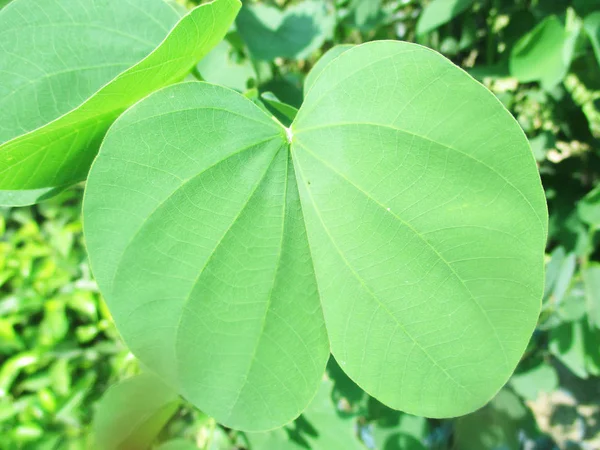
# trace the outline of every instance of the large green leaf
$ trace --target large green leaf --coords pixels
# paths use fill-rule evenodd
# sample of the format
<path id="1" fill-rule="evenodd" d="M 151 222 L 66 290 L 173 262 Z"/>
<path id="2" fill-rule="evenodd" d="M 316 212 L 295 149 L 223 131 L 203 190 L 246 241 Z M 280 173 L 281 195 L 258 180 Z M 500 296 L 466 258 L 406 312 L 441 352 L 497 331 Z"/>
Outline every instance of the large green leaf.
<path id="1" fill-rule="evenodd" d="M 425 7 L 421 15 L 417 24 L 417 35 L 423 35 L 432 31 L 456 17 L 468 8 L 474 3 L 474 0 L 433 0 Z"/>
<path id="2" fill-rule="evenodd" d="M 505 384 L 520 358 L 535 326 L 542 297 L 547 213 L 537 169 L 526 137 L 499 101 L 482 86 L 437 53 L 412 44 L 388 41 L 361 45 L 343 53 L 326 66 L 315 81 L 290 129 L 285 129 L 251 101 L 233 91 L 205 83 L 187 83 L 163 89 L 134 106 L 113 125 L 92 168 L 86 192 L 84 214 L 86 237 L 94 273 L 126 343 L 145 364 L 176 386 L 184 396 L 225 425 L 246 430 L 265 430 L 295 418 L 315 396 L 330 348 L 343 370 L 361 387 L 387 405 L 418 415 L 445 417 L 468 413 L 486 403 Z"/>
<path id="3" fill-rule="evenodd" d="M 199 7 L 180 20 L 174 9 L 161 0 L 128 0 L 110 4 L 103 0 L 55 0 L 44 2 L 16 0 L 0 13 L 0 165 L 0 190 L 32 190 L 66 185 L 84 179 L 106 129 L 125 109 L 154 90 L 178 80 L 224 36 L 239 7 L 239 0 L 221 0 Z"/>
<path id="4" fill-rule="evenodd" d="M 238 32 L 244 40 L 253 56 L 259 59 L 270 60 L 280 57 L 295 59 L 301 59 L 305 58 L 318 48 L 331 36 L 335 23 L 335 17 L 330 11 L 326 3 L 318 0 L 305 0 L 288 7 L 283 11 L 275 7 L 260 3 L 247 3 L 241 10 L 236 21 Z"/>
<path id="5" fill-rule="evenodd" d="M 560 82 L 566 75 L 570 66 L 573 55 L 575 39 L 565 27 L 557 16 L 549 16 L 517 42 L 511 52 L 510 59 L 510 74 L 522 82 L 539 81 L 545 88 L 550 89 Z"/>

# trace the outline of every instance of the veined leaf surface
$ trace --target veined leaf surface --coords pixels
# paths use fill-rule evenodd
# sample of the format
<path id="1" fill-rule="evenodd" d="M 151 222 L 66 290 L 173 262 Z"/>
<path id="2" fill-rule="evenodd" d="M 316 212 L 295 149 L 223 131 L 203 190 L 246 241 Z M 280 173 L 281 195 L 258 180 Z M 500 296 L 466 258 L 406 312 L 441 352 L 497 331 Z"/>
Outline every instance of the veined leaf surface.
<path id="1" fill-rule="evenodd" d="M 181 19 L 174 9 L 162 0 L 127 0 L 116 2 L 101 0 L 53 0 L 44 2 L 24 0 L 16 0 L 0 12 L 0 172 L 0 190 L 33 190 L 67 185 L 84 179 L 106 129 L 129 106 L 160 87 L 177 81 L 224 36 L 239 8 L 239 0 L 219 0 L 197 8 Z"/>
<path id="2" fill-rule="evenodd" d="M 439 54 L 418 45 L 385 41 L 355 46 L 332 60 L 315 80 L 290 129 L 284 128 L 241 94 L 206 83 L 188 83 L 166 88 L 131 108 L 110 130 L 90 174 L 84 206 L 85 231 L 94 273 L 125 341 L 143 362 L 174 385 L 199 408 L 230 427 L 257 431 L 276 427 L 296 417 L 316 394 L 330 349 L 348 376 L 387 406 L 432 418 L 466 414 L 487 403 L 508 379 L 521 356 L 535 326 L 542 298 L 547 212 L 536 165 L 528 143 L 517 123 L 491 93 Z"/>

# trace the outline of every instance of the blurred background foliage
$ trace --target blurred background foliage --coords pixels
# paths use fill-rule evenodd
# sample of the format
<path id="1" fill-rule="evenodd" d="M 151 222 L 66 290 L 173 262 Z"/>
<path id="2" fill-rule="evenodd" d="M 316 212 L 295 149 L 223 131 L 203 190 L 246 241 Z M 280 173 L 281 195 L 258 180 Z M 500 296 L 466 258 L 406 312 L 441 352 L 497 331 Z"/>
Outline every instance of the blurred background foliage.
<path id="1" fill-rule="evenodd" d="M 530 140 L 546 191 L 550 214 L 546 285 L 542 315 L 527 351 L 512 379 L 486 407 L 468 416 L 450 420 L 429 420 L 390 410 L 362 391 L 331 360 L 321 389 L 303 416 L 284 428 L 265 433 L 242 433 L 223 428 L 164 388 L 148 375 L 140 375 L 140 366 L 120 340 L 91 275 L 87 262 L 80 218 L 82 189 L 79 185 L 35 207 L 0 209 L 0 449 L 7 449 L 191 450 L 195 449 L 320 450 L 352 449 L 420 450 L 600 449 L 600 196 L 600 0 L 279 0 L 255 2 L 246 1 L 233 29 L 190 76 L 232 87 L 286 120 L 302 102 L 305 77 L 321 56 L 337 44 L 353 45 L 377 39 L 397 39 L 420 43 L 441 52 L 489 88 L 514 115 Z M 183 12 L 200 2 L 167 0 Z"/>

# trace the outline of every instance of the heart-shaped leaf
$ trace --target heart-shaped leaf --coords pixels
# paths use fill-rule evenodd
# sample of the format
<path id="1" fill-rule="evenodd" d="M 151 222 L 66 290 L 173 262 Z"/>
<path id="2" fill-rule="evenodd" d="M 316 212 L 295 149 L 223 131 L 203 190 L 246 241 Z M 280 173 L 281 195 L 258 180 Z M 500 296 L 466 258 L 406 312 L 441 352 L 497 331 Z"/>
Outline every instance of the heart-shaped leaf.
<path id="1" fill-rule="evenodd" d="M 193 65 L 223 37 L 239 9 L 239 0 L 219 0 L 197 8 L 181 19 L 174 9 L 162 0 L 129 0 L 117 2 L 102 0 L 55 0 L 43 2 L 16 0 L 0 12 L 0 168 L 0 190 L 32 190 L 64 186 L 84 179 L 106 129 L 129 106 L 160 87 L 180 80 Z"/>
<path id="2" fill-rule="evenodd" d="M 386 41 L 355 46 L 331 61 L 317 77 L 290 129 L 285 129 L 251 101 L 233 91 L 205 83 L 186 83 L 166 88 L 134 106 L 113 125 L 90 172 L 84 206 L 85 232 L 94 273 L 124 338 L 134 353 L 147 365 L 178 388 L 185 397 L 224 424 L 246 430 L 267 430 L 295 418 L 316 394 L 330 349 L 344 371 L 361 387 L 387 405 L 418 415 L 445 417 L 468 413 L 484 405 L 506 382 L 520 358 L 535 326 L 542 296 L 547 213 L 536 164 L 522 130 L 497 99 L 473 79 L 437 53 L 414 44 Z"/>
<path id="3" fill-rule="evenodd" d="M 306 57 L 321 46 L 327 38 L 331 36 L 335 23 L 335 17 L 328 9 L 326 2 L 315 0 L 306 0 L 290 6 L 283 11 L 275 7 L 260 3 L 246 4 L 241 10 L 236 20 L 237 29 L 255 58 L 265 60 L 272 60 L 278 57 L 294 59 L 301 59 Z"/>

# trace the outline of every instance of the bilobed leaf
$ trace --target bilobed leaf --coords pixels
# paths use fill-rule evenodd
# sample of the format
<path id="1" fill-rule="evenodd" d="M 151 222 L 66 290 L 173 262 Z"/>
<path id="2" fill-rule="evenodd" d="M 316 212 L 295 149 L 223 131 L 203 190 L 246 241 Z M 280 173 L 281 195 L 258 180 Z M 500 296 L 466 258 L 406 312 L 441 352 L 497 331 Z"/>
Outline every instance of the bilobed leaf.
<path id="1" fill-rule="evenodd" d="M 149 374 L 142 374 L 111 387 L 100 401 L 94 419 L 95 438 L 100 448 L 107 450 L 118 450 L 128 448 L 148 448 L 163 427 L 176 411 L 179 405 L 178 396 L 155 377 Z"/>
<path id="2" fill-rule="evenodd" d="M 237 30 L 248 46 L 251 53 L 255 58 L 265 60 L 272 60 L 278 57 L 294 59 L 301 59 L 305 58 L 318 48 L 331 36 L 335 23 L 335 18 L 329 9 L 326 2 L 315 0 L 305 0 L 288 7 L 283 11 L 275 7 L 260 3 L 246 3 L 241 10 L 236 20 Z"/>
<path id="3" fill-rule="evenodd" d="M 434 30 L 444 24 L 450 21 L 464 11 L 474 3 L 474 0 L 432 0 L 424 9 L 417 24 L 417 35 L 423 35 Z"/>
<path id="4" fill-rule="evenodd" d="M 188 83 L 165 88 L 137 104 L 117 120 L 107 135 L 89 177 L 84 206 L 85 233 L 94 273 L 125 341 L 144 364 L 176 386 L 184 397 L 227 426 L 250 431 L 266 430 L 289 422 L 305 409 L 317 391 L 330 348 L 343 370 L 362 388 L 388 406 L 418 415 L 445 417 L 468 413 L 485 404 L 508 379 L 520 358 L 535 326 L 542 298 L 547 212 L 536 165 L 524 134 L 498 100 L 482 86 L 437 53 L 413 44 L 388 41 L 361 45 L 344 52 L 325 67 L 312 86 L 290 129 L 285 129 L 251 101 L 236 92 L 205 83 Z"/>
<path id="5" fill-rule="evenodd" d="M 511 52 L 510 59 L 510 74 L 522 82 L 539 81 L 543 87 L 550 89 L 560 82 L 566 75 L 570 66 L 573 55 L 574 39 L 557 16 L 549 16 L 517 42 Z"/>
<path id="6" fill-rule="evenodd" d="M 122 111 L 154 90 L 183 78 L 186 72 L 224 36 L 239 7 L 239 0 L 220 0 L 198 7 L 180 20 L 174 9 L 161 0 L 128 0 L 109 4 L 103 0 L 55 0 L 44 2 L 16 0 L 0 13 L 0 173 L 0 190 L 32 190 L 67 185 L 85 178 L 106 129 Z"/>

